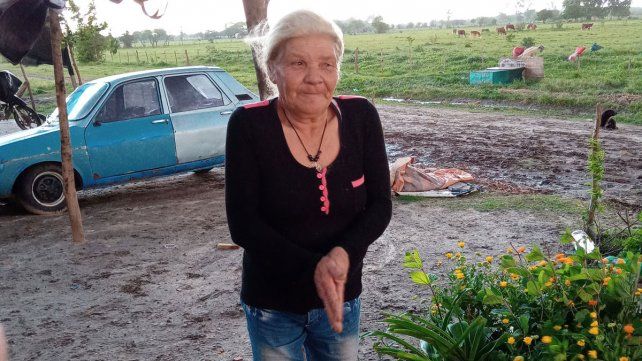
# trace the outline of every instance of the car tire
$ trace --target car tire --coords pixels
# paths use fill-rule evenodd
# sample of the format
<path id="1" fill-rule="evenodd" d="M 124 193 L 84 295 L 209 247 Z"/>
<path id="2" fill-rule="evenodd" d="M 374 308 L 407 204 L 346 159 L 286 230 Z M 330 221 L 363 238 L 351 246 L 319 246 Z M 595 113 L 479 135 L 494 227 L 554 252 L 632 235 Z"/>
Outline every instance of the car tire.
<path id="1" fill-rule="evenodd" d="M 209 172 L 214 168 L 212 166 L 211 168 L 207 168 L 194 171 L 195 174 L 207 174 Z"/>
<path id="2" fill-rule="evenodd" d="M 57 164 L 42 164 L 30 169 L 20 177 L 19 182 L 16 188 L 16 197 L 20 205 L 26 210 L 31 213 L 39 215 L 50 215 L 59 214 L 63 212 L 67 209 L 67 205 L 63 188 L 63 180 L 61 166 Z"/>

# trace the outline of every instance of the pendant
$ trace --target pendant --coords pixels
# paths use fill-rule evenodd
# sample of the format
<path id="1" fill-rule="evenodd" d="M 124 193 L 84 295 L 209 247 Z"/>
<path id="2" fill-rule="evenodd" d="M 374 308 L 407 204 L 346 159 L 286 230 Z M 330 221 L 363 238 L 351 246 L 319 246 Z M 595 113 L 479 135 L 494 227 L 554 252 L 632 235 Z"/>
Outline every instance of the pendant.
<path id="1" fill-rule="evenodd" d="M 318 162 L 315 161 L 311 164 L 313 164 L 313 166 L 317 172 L 321 172 L 323 168 Z"/>

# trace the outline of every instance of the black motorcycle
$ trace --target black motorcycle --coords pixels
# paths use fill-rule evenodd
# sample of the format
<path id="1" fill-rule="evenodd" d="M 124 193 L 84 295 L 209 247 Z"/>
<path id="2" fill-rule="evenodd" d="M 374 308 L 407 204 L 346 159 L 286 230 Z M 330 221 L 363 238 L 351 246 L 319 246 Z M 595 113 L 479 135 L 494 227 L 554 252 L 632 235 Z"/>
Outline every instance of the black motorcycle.
<path id="1" fill-rule="evenodd" d="M 9 119 L 13 117 L 17 125 L 24 130 L 40 126 L 45 120 L 44 115 L 38 114 L 21 99 L 15 95 L 23 82 L 9 71 L 0 71 L 0 120 L 5 119 Z"/>

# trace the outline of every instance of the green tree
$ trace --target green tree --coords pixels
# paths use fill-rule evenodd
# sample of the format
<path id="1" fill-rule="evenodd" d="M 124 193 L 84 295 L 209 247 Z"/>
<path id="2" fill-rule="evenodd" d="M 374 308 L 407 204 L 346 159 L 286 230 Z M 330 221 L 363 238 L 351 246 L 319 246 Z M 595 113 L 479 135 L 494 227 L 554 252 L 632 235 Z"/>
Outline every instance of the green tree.
<path id="1" fill-rule="evenodd" d="M 76 22 L 76 31 L 72 32 L 69 37 L 74 46 L 78 60 L 82 62 L 95 62 L 102 61 L 104 52 L 108 45 L 107 38 L 99 33 L 107 28 L 107 22 L 99 22 L 96 16 L 96 10 L 94 0 L 89 1 L 87 13 L 80 14 L 80 10 L 73 0 L 68 2 L 72 20 Z"/>
<path id="2" fill-rule="evenodd" d="M 376 33 L 383 33 L 388 32 L 386 31 L 390 29 L 390 25 L 384 22 L 383 23 L 383 18 L 380 16 L 376 16 L 372 21 L 372 25 Z"/>
<path id="3" fill-rule="evenodd" d="M 132 48 L 133 43 L 135 39 L 134 39 L 133 35 L 130 34 L 129 31 L 127 31 L 120 37 L 120 41 L 123 43 L 123 47 L 126 48 Z"/>
<path id="4" fill-rule="evenodd" d="M 630 9 L 632 0 L 609 0 L 609 10 L 610 16 L 617 17 L 627 17 L 631 15 Z"/>
<path id="5" fill-rule="evenodd" d="M 107 37 L 107 49 L 109 53 L 113 55 L 117 53 L 118 49 L 120 48 L 120 44 L 119 40 L 115 38 L 110 34 Z"/>
<path id="6" fill-rule="evenodd" d="M 537 12 L 536 16 L 536 20 L 538 21 L 542 21 L 544 24 L 548 20 L 554 19 L 557 15 L 555 10 L 544 9 Z"/>

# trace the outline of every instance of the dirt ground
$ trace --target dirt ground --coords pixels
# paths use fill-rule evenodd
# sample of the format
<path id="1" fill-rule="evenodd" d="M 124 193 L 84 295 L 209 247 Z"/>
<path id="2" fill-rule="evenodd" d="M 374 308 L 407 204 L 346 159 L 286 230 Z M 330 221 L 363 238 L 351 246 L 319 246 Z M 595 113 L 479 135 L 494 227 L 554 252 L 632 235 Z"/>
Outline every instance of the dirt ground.
<path id="1" fill-rule="evenodd" d="M 242 250 L 216 250 L 218 242 L 230 242 L 224 209 L 224 174 L 221 168 L 204 175 L 187 174 L 82 192 L 80 196 L 87 243 L 79 246 L 71 244 L 67 215 L 44 217 L 28 215 L 13 205 L 0 205 L 0 321 L 5 327 L 10 343 L 11 360 L 227 360 L 252 359 L 239 300 Z M 409 201 L 395 199 L 392 223 L 382 237 L 371 246 L 365 261 L 362 331 L 380 328 L 381 312 L 418 308 L 420 299 L 428 296 L 425 290 L 413 286 L 400 265 L 404 252 L 417 247 L 431 271 L 439 272 L 434 263 L 459 240 L 467 241 L 466 252 L 471 258 L 500 254 L 510 242 L 555 247 L 560 231 L 579 222 L 575 214 L 508 209 L 482 211 L 466 206 L 486 197 L 512 193 L 547 193 L 572 198 L 585 198 L 587 141 L 593 123 L 489 113 L 474 113 L 449 109 L 379 105 L 391 160 L 402 155 L 415 155 L 422 163 L 443 167 L 456 167 L 471 171 L 485 187 L 485 192 L 460 199 Z M 605 198 L 634 208 L 642 206 L 642 127 L 620 125 L 618 130 L 603 133 L 606 155 Z M 360 351 L 361 360 L 376 360 L 371 341 L 364 338 Z M 14 131 L 10 123 L 0 121 L 0 134 Z"/>

